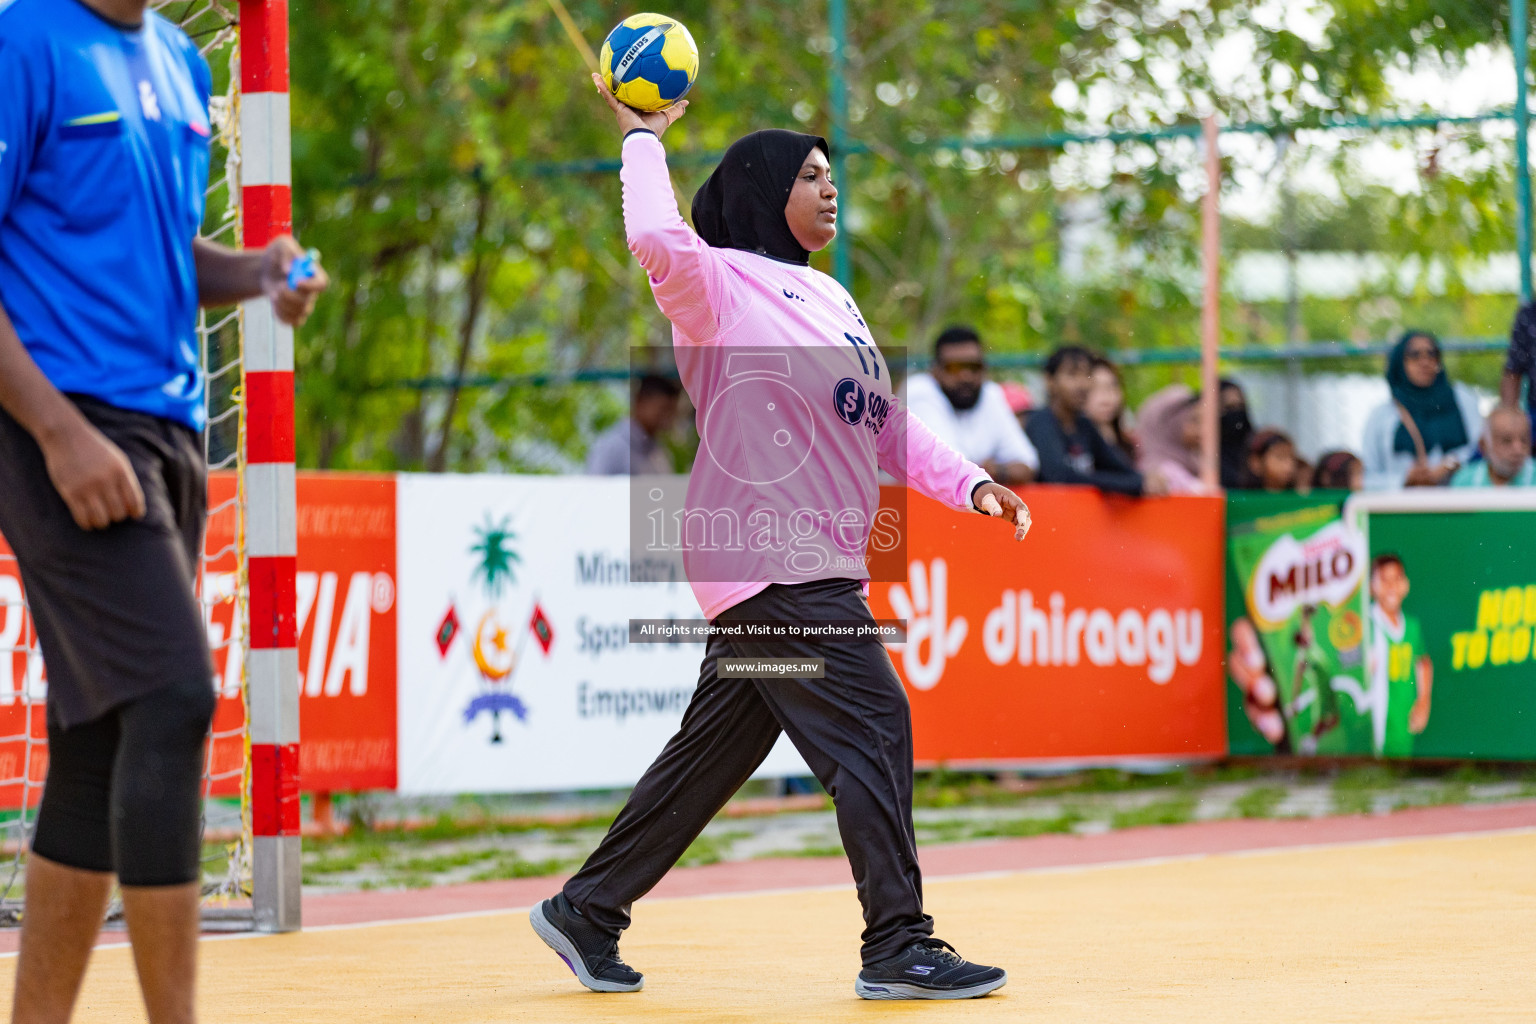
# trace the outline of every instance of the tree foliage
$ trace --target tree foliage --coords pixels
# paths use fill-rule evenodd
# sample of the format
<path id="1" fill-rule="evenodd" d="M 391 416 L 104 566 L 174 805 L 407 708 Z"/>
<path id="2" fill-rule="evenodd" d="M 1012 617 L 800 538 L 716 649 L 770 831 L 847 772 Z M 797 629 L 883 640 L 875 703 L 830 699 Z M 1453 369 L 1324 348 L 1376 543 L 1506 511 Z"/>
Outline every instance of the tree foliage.
<path id="1" fill-rule="evenodd" d="M 751 129 L 784 125 L 852 141 L 868 150 L 850 158 L 842 208 L 853 237 L 854 292 L 882 343 L 923 347 L 943 321 L 975 321 L 995 349 L 1036 349 L 1070 338 L 1107 348 L 1190 345 L 1199 315 L 1189 279 L 1198 240 L 1199 153 L 1193 140 L 1041 148 L 927 148 L 936 139 L 1003 139 L 1079 127 L 1143 128 L 1185 123 L 1212 108 L 1231 121 L 1316 121 L 1341 114 L 1405 113 L 1391 90 L 1392 75 L 1426 65 L 1455 69 L 1472 49 L 1502 40 L 1504 4 L 1485 0 L 1319 0 L 1298 23 L 1294 4 L 1266 0 L 920 0 L 899 4 L 849 0 L 848 123 L 833 130 L 828 88 L 830 40 L 824 5 L 671 0 L 666 10 L 689 24 L 704 58 L 689 113 L 666 138 L 682 206 L 710 169 L 708 157 Z M 335 468 L 559 468 L 579 462 L 590 434 L 622 413 L 622 386 L 454 387 L 453 381 L 627 365 L 630 349 L 667 346 L 671 335 L 623 241 L 617 174 L 555 165 L 617 157 L 618 135 L 546 0 L 315 0 L 292 8 L 293 150 L 297 231 L 322 251 L 336 285 L 298 341 L 300 463 Z M 1480 255 L 1512 248 L 1511 176 L 1496 136 L 1432 131 L 1396 135 L 1398 144 L 1426 154 L 1421 186 L 1405 194 L 1372 185 L 1359 146 L 1321 151 L 1338 193 L 1305 198 L 1312 234 L 1284 225 L 1295 243 L 1336 245 L 1354 221 L 1372 246 L 1404 254 Z M 1096 275 L 1064 266 L 1075 209 L 1093 212 L 1108 250 Z M 590 43 L 637 7 L 576 0 L 567 5 Z M 1222 78 L 1220 52 L 1237 40 L 1253 55 L 1243 73 Z M 1283 226 L 1261 217 L 1237 233 L 1257 246 Z M 1232 332 L 1252 328 L 1234 314 Z"/>

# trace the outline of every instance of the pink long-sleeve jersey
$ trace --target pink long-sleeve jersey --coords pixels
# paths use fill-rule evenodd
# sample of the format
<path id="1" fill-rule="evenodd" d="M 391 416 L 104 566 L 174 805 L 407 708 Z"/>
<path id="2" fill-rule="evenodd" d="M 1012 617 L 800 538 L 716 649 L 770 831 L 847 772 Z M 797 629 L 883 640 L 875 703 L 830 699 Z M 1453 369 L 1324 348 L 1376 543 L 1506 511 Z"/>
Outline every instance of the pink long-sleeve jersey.
<path id="1" fill-rule="evenodd" d="M 623 140 L 623 209 L 629 247 L 647 272 L 658 306 L 673 324 L 675 353 L 683 385 L 698 411 L 701 445 L 688 484 L 686 510 L 695 529 L 683 555 L 691 587 L 709 619 L 771 585 L 839 577 L 869 581 L 865 556 L 879 503 L 878 469 L 957 510 L 971 510 L 970 494 L 988 475 L 942 442 L 900 404 L 887 367 L 853 299 L 836 280 L 811 268 L 744 251 L 708 246 L 679 215 L 661 142 L 652 133 L 637 130 Z"/>

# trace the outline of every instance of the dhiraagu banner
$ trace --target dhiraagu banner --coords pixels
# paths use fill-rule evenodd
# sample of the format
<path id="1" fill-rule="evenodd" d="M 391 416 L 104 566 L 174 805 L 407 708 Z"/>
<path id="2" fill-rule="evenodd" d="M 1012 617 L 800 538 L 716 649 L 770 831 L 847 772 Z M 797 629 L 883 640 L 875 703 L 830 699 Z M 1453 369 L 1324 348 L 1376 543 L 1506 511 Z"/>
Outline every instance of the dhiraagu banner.
<path id="1" fill-rule="evenodd" d="M 1360 603 L 1366 618 L 1368 688 L 1386 701 L 1381 740 L 1389 755 L 1444 758 L 1536 759 L 1536 509 L 1416 510 L 1373 509 L 1367 499 L 1357 516 L 1369 543 L 1368 585 Z"/>
<path id="2" fill-rule="evenodd" d="M 1228 707 L 1229 747 L 1232 754 L 1284 753 L 1330 755 L 1368 755 L 1381 752 L 1374 738 L 1381 712 L 1364 682 L 1365 647 L 1360 597 L 1366 560 L 1364 537 L 1341 519 L 1341 494 L 1276 495 L 1235 492 L 1228 497 Z"/>

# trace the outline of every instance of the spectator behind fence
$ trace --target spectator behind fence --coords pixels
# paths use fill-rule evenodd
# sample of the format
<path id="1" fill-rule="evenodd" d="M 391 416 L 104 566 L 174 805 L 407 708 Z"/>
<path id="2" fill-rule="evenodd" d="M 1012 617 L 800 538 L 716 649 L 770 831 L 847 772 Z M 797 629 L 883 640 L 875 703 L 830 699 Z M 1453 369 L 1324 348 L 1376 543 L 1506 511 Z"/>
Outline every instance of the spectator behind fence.
<path id="1" fill-rule="evenodd" d="M 588 453 L 586 472 L 595 475 L 666 475 L 675 472 L 671 455 L 659 439 L 674 423 L 678 415 L 681 387 L 677 380 L 657 375 L 646 375 L 641 377 L 632 405 L 631 413 L 596 438 Z"/>
<path id="2" fill-rule="evenodd" d="M 1119 450 L 1129 461 L 1134 462 L 1136 458 L 1135 444 L 1125 423 L 1126 415 L 1125 395 L 1123 381 L 1117 368 L 1106 358 L 1095 355 L 1092 369 L 1092 382 L 1084 412 L 1108 443 Z"/>
<path id="3" fill-rule="evenodd" d="M 1025 430 L 1040 455 L 1039 481 L 1045 483 L 1093 485 L 1101 490 L 1134 495 L 1166 492 L 1161 480 L 1146 481 L 1125 456 L 1108 443 L 1083 412 L 1092 382 L 1093 353 L 1079 346 L 1063 346 L 1052 353 L 1045 365 L 1049 404 L 1031 414 Z"/>
<path id="4" fill-rule="evenodd" d="M 1138 414 L 1137 440 L 1139 448 L 1137 468 L 1146 477 L 1162 477 L 1170 494 L 1214 494 L 1220 491 L 1206 486 L 1200 479 L 1200 433 L 1197 396 L 1183 384 L 1174 384 L 1156 392 L 1144 402 Z"/>
<path id="5" fill-rule="evenodd" d="M 1429 332 L 1414 330 L 1406 332 L 1389 353 L 1386 375 L 1392 399 L 1374 410 L 1366 421 L 1362 449 L 1367 490 L 1395 489 L 1406 486 L 1437 486 L 1446 484 L 1453 473 L 1472 456 L 1482 426 L 1475 394 L 1463 384 L 1452 384 L 1444 369 L 1438 340 Z"/>
<path id="6" fill-rule="evenodd" d="M 1219 481 L 1223 489 L 1239 489 L 1253 486 L 1248 471 L 1249 446 L 1253 433 L 1245 392 L 1234 379 L 1221 378 L 1218 387 L 1219 417 Z M 1198 392 L 1192 401 L 1198 406 L 1199 398 Z"/>
<path id="7" fill-rule="evenodd" d="M 1502 404 L 1518 408 L 1522 385 L 1529 380 L 1533 385 L 1527 389 L 1527 412 L 1530 419 L 1536 423 L 1536 302 L 1524 304 L 1518 311 L 1512 326 L 1509 345 L 1500 390 Z"/>
<path id="8" fill-rule="evenodd" d="M 1300 467 L 1293 440 L 1281 430 L 1266 429 L 1255 433 L 1250 444 L 1249 461 L 1249 473 L 1253 488 L 1273 493 L 1297 490 L 1300 482 Z"/>
<path id="9" fill-rule="evenodd" d="M 1531 460 L 1532 437 L 1530 420 L 1526 412 L 1514 404 L 1502 404 L 1491 411 L 1484 425 L 1480 441 L 1483 459 L 1463 466 L 1452 476 L 1450 484 L 1455 487 L 1528 487 L 1536 485 L 1536 469 Z"/>
<path id="10" fill-rule="evenodd" d="M 906 384 L 908 408 L 938 437 L 967 459 L 983 467 L 996 482 L 1013 485 L 1031 482 L 1039 465 L 1038 455 L 1019 424 L 1001 385 L 988 379 L 982 343 L 974 328 L 952 325 L 935 339 L 931 372 L 911 375 Z"/>
<path id="11" fill-rule="evenodd" d="M 1323 489 L 1358 491 L 1364 487 L 1364 466 L 1358 457 L 1348 451 L 1336 450 L 1325 453 L 1318 458 L 1312 483 L 1316 488 Z"/>

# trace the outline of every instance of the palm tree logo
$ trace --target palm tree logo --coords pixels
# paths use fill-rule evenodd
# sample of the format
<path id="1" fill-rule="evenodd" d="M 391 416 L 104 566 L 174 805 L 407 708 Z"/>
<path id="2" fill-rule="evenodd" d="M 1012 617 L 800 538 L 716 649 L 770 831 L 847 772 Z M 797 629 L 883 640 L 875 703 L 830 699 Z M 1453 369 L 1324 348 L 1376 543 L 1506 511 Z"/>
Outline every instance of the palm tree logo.
<path id="1" fill-rule="evenodd" d="M 508 645 L 508 630 L 503 626 L 494 604 L 508 585 L 517 583 L 516 570 L 522 559 L 512 546 L 517 538 L 509 516 L 495 522 L 487 512 L 484 524 L 474 529 L 475 541 L 469 550 L 479 558 L 471 573 L 472 579 L 479 582 L 492 600 L 492 607 L 485 612 L 475 632 L 473 657 L 482 679 L 482 689 L 464 711 L 465 723 L 472 722 L 481 712 L 489 712 L 492 719 L 492 744 L 500 744 L 503 740 L 500 728 L 500 712 L 507 711 L 520 721 L 526 721 L 528 709 L 519 697 L 510 691 L 513 673 L 519 661 L 525 635 L 519 634 L 515 645 Z"/>
<path id="2" fill-rule="evenodd" d="M 493 598 L 498 598 L 507 584 L 516 582 L 515 566 L 521 562 L 520 555 L 509 546 L 518 536 L 510 527 L 510 517 L 505 517 L 498 523 L 492 521 L 488 515 L 485 524 L 475 529 L 476 542 L 470 548 L 471 552 L 478 555 L 480 560 L 472 575 L 481 580 L 488 594 Z"/>

